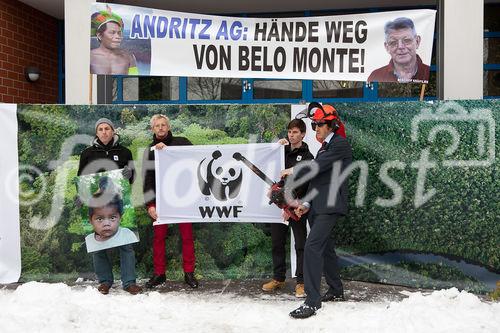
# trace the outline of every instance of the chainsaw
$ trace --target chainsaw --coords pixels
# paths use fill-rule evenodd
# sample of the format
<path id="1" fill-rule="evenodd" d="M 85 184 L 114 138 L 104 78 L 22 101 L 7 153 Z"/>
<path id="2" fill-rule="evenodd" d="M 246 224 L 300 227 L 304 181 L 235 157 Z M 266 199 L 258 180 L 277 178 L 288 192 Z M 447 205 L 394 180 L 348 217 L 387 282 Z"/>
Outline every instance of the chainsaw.
<path id="1" fill-rule="evenodd" d="M 282 179 L 278 182 L 275 182 L 262 172 L 259 168 L 249 161 L 241 154 L 241 153 L 237 152 L 233 154 L 233 158 L 238 161 L 242 162 L 253 172 L 261 179 L 269 185 L 271 186 L 271 191 L 269 204 L 274 204 L 281 209 L 285 210 L 290 216 L 290 218 L 296 221 L 301 219 L 296 215 L 294 211 L 294 207 L 290 206 L 287 202 L 285 198 L 285 192 L 284 179 Z"/>

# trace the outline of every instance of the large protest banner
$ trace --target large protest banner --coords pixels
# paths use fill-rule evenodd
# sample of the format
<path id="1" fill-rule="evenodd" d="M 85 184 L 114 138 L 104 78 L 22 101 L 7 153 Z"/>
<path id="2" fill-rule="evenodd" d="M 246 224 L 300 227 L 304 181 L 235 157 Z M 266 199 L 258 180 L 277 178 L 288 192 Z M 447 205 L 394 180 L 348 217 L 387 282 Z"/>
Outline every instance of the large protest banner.
<path id="1" fill-rule="evenodd" d="M 91 22 L 91 61 L 90 72 L 94 74 L 130 74 L 137 75 L 254 78 L 310 79 L 325 80 L 427 82 L 434 38 L 435 10 L 413 10 L 334 16 L 284 18 L 250 18 L 215 16 L 176 12 L 113 4 L 93 3 Z M 402 65 L 414 64 L 407 79 L 395 69 L 397 64 Z"/>
<path id="2" fill-rule="evenodd" d="M 17 105 L 4 104 L 0 106 L 0 126 L 2 134 L 2 140 L 0 140 L 0 150 L 2 153 L 2 160 L 0 163 L 0 186 L 2 187 L 0 191 L 0 214 L 1 218 L 0 225 L 0 284 L 7 283 L 17 282 L 21 273 L 20 229 L 19 222 L 19 187 L 18 174 L 19 174 L 17 134 L 17 114 L 16 116 Z"/>
<path id="3" fill-rule="evenodd" d="M 158 213 L 156 224 L 191 222 L 237 222 L 282 223 L 281 211 L 276 205 L 270 205 L 267 194 L 273 182 L 279 181 L 279 173 L 284 167 L 283 145 L 260 143 L 262 144 L 228 145 L 218 145 L 171 147 L 155 151 L 156 185 L 156 206 Z"/>

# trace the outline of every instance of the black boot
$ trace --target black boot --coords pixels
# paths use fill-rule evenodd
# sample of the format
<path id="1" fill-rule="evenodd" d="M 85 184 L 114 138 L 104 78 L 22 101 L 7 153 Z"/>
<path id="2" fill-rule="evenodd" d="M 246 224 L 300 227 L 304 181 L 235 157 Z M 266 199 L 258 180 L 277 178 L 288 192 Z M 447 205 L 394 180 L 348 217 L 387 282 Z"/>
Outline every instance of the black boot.
<path id="1" fill-rule="evenodd" d="M 192 288 L 198 288 L 198 281 L 194 275 L 194 272 L 185 272 L 184 278 L 186 283 Z"/>
<path id="2" fill-rule="evenodd" d="M 324 302 L 334 302 L 345 301 L 343 290 L 342 290 L 335 292 L 331 291 L 333 290 L 328 290 L 325 294 L 321 296 L 321 301 Z"/>
<path id="3" fill-rule="evenodd" d="M 150 289 L 155 287 L 165 282 L 166 281 L 166 277 L 165 274 L 160 274 L 162 275 L 153 275 L 148 282 L 145 283 L 146 288 Z"/>
<path id="4" fill-rule="evenodd" d="M 306 303 L 303 303 L 300 307 L 296 309 L 289 313 L 289 314 L 292 318 L 299 319 L 305 319 L 310 317 L 316 314 L 316 311 L 320 309 L 322 305 L 320 305 L 316 307 L 307 305 Z"/>

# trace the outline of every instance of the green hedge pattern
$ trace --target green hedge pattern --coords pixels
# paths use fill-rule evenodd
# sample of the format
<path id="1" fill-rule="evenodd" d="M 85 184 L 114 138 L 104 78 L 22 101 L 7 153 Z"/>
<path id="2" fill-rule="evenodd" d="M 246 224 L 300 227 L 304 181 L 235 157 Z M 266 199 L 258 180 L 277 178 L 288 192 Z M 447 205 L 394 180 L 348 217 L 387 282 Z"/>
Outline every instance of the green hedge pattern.
<path id="1" fill-rule="evenodd" d="M 365 161 L 369 171 L 364 205 L 356 207 L 355 200 L 359 170 L 355 171 L 350 181 L 351 213 L 337 225 L 334 236 L 340 249 L 352 254 L 407 250 L 455 256 L 500 271 L 500 213 L 498 165 L 498 143 L 495 147 L 497 157 L 491 167 L 455 168 L 441 166 L 452 138 L 445 134 L 438 136 L 433 144 L 426 139 L 437 122 L 422 123 L 419 130 L 419 141 L 411 141 L 411 121 L 424 109 L 436 110 L 444 103 L 399 102 L 395 103 L 344 103 L 335 105 L 346 125 L 349 140 L 353 148 L 354 160 Z M 23 279 L 47 280 L 73 278 L 83 272 L 92 272 L 91 258 L 84 249 L 82 237 L 69 232 L 79 213 L 73 204 L 76 192 L 69 179 L 76 174 L 78 157 L 85 145 L 76 146 L 67 162 L 53 170 L 49 169 L 49 162 L 58 159 L 64 139 L 74 134 L 93 134 L 95 119 L 109 117 L 115 124 L 122 143 L 130 148 L 139 168 L 141 159 L 140 150 L 150 142 L 149 119 L 154 112 L 171 116 L 173 133 L 187 137 L 195 144 L 216 144 L 258 142 L 270 142 L 285 136 L 290 113 L 290 105 L 175 105 L 97 106 L 19 105 L 19 162 L 41 168 L 49 189 L 36 204 L 21 207 Z M 207 279 L 264 277 L 272 275 L 271 244 L 268 224 L 195 224 L 195 243 L 197 259 L 197 276 Z M 397 270 L 432 272 L 432 279 L 397 279 L 403 285 L 433 286 L 440 275 L 447 285 L 456 285 L 468 289 L 485 289 L 470 279 L 439 265 L 430 267 L 422 264 L 401 263 Z M 144 208 L 138 207 L 136 214 L 141 241 L 136 247 L 139 277 L 147 277 L 152 270 L 151 248 L 152 228 Z M 425 188 L 436 188 L 436 194 L 421 207 L 415 208 L 414 197 L 418 171 L 411 164 L 419 160 L 422 150 L 428 148 L 437 168 L 428 170 Z M 388 208 L 375 205 L 376 198 L 391 198 L 393 192 L 378 178 L 382 163 L 396 160 L 405 164 L 404 169 L 389 169 L 389 176 L 401 185 L 403 192 L 401 204 Z M 461 144 L 452 156 L 462 159 L 477 157 L 477 132 L 472 121 L 453 124 L 461 137 Z M 167 242 L 168 278 L 182 279 L 182 262 L 180 238 L 176 226 L 170 228 Z M 34 215 L 48 216 L 53 195 L 62 192 L 65 198 L 60 221 L 49 230 L 35 230 L 28 225 Z M 368 266 L 345 267 L 343 274 L 346 278 L 383 281 L 380 270 Z M 490 110 L 497 125 L 500 117 L 500 104 L 496 101 L 462 101 L 457 103 L 467 111 L 478 108 Z M 64 171 L 70 175 L 65 189 L 55 186 L 56 175 Z M 35 188 L 35 195 L 42 187 L 41 179 L 20 184 L 23 189 Z M 141 200 L 140 188 L 133 188 L 133 200 Z M 496 126 L 493 139 L 500 143 L 498 126 Z M 451 274 L 457 279 L 447 279 Z M 388 273 L 396 266 L 389 266 Z"/>

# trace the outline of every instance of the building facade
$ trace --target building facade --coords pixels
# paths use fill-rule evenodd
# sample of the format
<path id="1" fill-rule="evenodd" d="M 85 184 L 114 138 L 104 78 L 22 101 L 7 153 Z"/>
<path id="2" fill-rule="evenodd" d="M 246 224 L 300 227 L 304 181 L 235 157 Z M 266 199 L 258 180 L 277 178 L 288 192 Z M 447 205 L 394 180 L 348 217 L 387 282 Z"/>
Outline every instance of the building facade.
<path id="1" fill-rule="evenodd" d="M 58 35 L 62 30 L 58 19 L 16 0 L 0 0 L 0 102 L 7 103 L 58 103 L 58 98 L 61 87 L 59 87 L 59 74 L 58 66 L 60 62 L 58 55 L 59 50 Z M 26 76 L 26 70 L 37 69 L 41 72 L 39 79 L 31 83 Z"/>
<path id="2" fill-rule="evenodd" d="M 220 103 L 297 103 L 313 100 L 328 102 L 416 100 L 421 96 L 422 84 L 368 83 L 347 81 L 258 79 L 185 77 L 149 77 L 89 75 L 89 30 L 81 28 L 88 25 L 91 0 L 40 1 L 28 0 L 0 0 L 0 53 L 2 57 L 0 64 L 0 103 L 56 103 L 79 104 L 111 103 L 124 104 L 152 103 L 187 104 Z M 251 17 L 317 16 L 395 10 L 431 8 L 438 10 L 430 79 L 424 90 L 424 99 L 475 99 L 500 97 L 500 1 L 465 0 L 405 1 L 337 1 L 333 2 L 315 1 L 305 4 L 298 1 L 270 4 L 258 1 L 251 4 L 236 4 L 226 1 L 209 4 L 193 0 L 182 4 L 172 1 L 112 1 L 108 2 L 179 11 Z M 34 67 L 40 71 L 40 79 L 35 82 L 28 82 L 25 71 Z"/>

